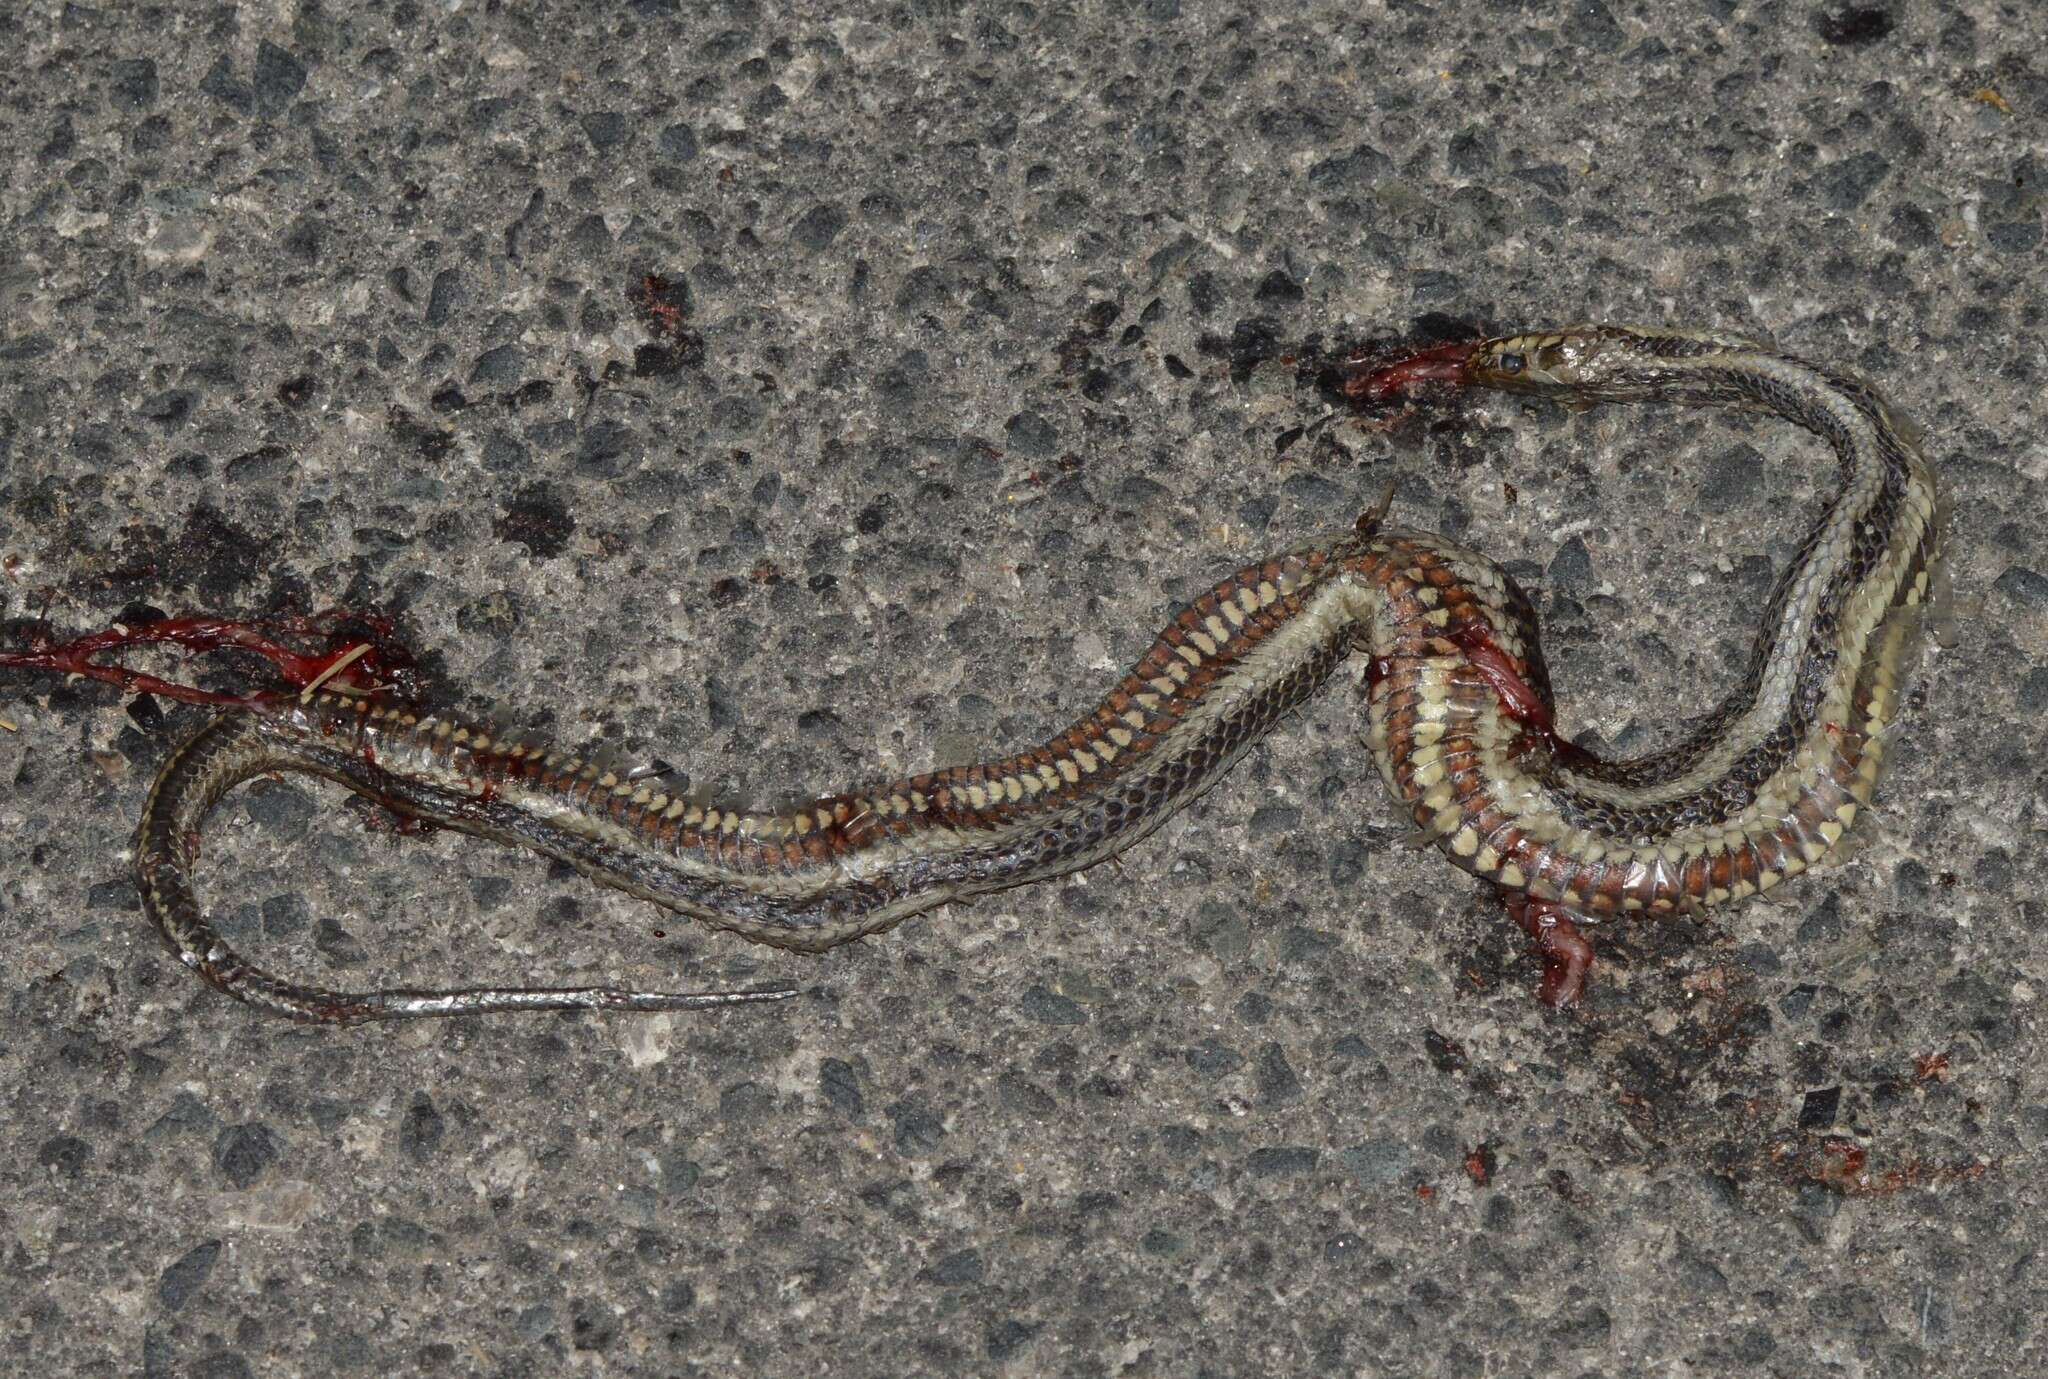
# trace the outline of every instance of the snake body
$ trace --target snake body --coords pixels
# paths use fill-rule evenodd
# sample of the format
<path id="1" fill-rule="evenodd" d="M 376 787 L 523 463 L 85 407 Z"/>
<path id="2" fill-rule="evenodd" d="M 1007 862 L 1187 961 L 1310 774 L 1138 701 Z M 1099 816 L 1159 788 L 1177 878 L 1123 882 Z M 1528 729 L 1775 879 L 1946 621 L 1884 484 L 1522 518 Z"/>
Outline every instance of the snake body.
<path id="1" fill-rule="evenodd" d="M 1858 380 L 1733 336 L 1593 325 L 1433 350 L 1410 373 L 1582 402 L 1645 400 L 1766 408 L 1829 442 L 1841 484 L 1769 599 L 1741 687 L 1672 746 L 1637 760 L 1602 762 L 1556 736 L 1531 603 L 1496 564 L 1442 537 L 1363 518 L 1353 528 L 1238 570 L 1184 608 L 1096 706 L 1046 743 L 1013 755 L 822 796 L 793 811 L 761 812 L 690 800 L 501 728 L 368 695 L 327 691 L 223 714 L 173 753 L 153 786 L 138 829 L 137 866 L 145 910 L 182 961 L 225 993 L 291 1019 L 338 1021 L 536 1009 L 691 1009 L 779 997 L 788 991 L 661 993 L 592 988 L 330 991 L 286 981 L 241 959 L 210 925 L 190 883 L 202 822 L 234 783 L 273 771 L 322 775 L 408 816 L 545 853 L 602 883 L 758 942 L 807 953 L 832 948 L 946 903 L 1082 869 L 1156 830 L 1358 653 L 1367 656 L 1367 739 L 1388 789 L 1451 862 L 1496 886 L 1547 956 L 1546 999 L 1575 999 L 1590 955 L 1574 921 L 1708 907 L 1763 891 L 1826 857 L 1871 795 L 1937 551 L 1937 493 L 1931 471 L 1878 394 Z M 1397 367 L 1374 386 L 1407 382 Z"/>

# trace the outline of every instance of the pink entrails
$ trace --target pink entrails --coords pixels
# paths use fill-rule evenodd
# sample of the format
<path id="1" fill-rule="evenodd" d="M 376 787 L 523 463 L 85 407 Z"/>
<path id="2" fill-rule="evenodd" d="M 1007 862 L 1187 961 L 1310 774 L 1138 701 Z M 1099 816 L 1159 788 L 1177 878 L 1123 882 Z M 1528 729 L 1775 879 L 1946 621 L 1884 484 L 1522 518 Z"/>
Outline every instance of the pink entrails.
<path id="1" fill-rule="evenodd" d="M 0 651 L 0 668 L 13 667 L 80 676 L 113 684 L 133 693 L 148 693 L 195 704 L 242 706 L 269 702 L 323 683 L 363 693 L 385 688 L 404 678 L 414 664 L 409 653 L 389 639 L 389 620 L 335 610 L 307 617 L 283 617 L 261 621 L 241 621 L 202 616 L 172 617 L 132 626 L 120 624 L 64 643 L 22 651 Z M 105 664 L 95 658 L 109 651 L 147 644 L 172 644 L 200 654 L 227 649 L 247 651 L 268 660 L 291 687 L 289 691 L 254 690 L 238 694 L 204 690 L 116 664 Z M 316 653 L 295 651 L 278 637 L 323 637 L 325 649 Z M 345 634 L 348 623 L 362 627 L 368 637 Z"/>
<path id="2" fill-rule="evenodd" d="M 1423 350 L 1391 364 L 1357 376 L 1347 381 L 1344 391 L 1353 400 L 1379 402 L 1415 384 L 1434 381 L 1462 387 L 1468 380 L 1466 361 L 1472 350 L 1471 342 L 1457 342 Z"/>

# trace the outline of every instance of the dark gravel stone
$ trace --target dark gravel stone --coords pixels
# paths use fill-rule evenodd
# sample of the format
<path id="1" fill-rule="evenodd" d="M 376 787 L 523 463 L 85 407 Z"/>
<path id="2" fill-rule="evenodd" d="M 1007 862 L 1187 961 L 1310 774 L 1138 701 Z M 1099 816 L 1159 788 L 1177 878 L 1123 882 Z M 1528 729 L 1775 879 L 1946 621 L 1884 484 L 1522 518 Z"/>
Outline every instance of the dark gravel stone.
<path id="1" fill-rule="evenodd" d="M 1558 31 L 1567 43 L 1598 52 L 1609 53 L 1619 52 L 1626 41 L 1626 35 L 1603 0 L 1576 0 L 1563 10 L 1564 17 Z"/>
<path id="2" fill-rule="evenodd" d="M 616 111 L 595 111 L 578 116 L 578 122 L 586 138 L 594 149 L 602 154 L 626 142 L 631 135 L 631 128 L 625 115 Z"/>
<path id="3" fill-rule="evenodd" d="M 1138 1242 L 1140 1250 L 1149 1255 L 1165 1258 L 1176 1256 L 1185 1249 L 1185 1239 L 1172 1231 L 1155 1227 L 1145 1232 Z"/>
<path id="4" fill-rule="evenodd" d="M 1814 31 L 1829 45 L 1842 47 L 1860 47 L 1876 43 L 1892 34 L 1896 21 L 1888 8 L 1845 4 L 1821 9 L 1813 15 Z"/>
<path id="5" fill-rule="evenodd" d="M 1276 269 L 1267 274 L 1260 282 L 1254 294 L 1255 299 L 1263 303 L 1280 304 L 1299 302 L 1305 297 L 1305 290 L 1286 270 Z"/>
<path id="6" fill-rule="evenodd" d="M 171 389 L 147 396 L 137 409 L 137 415 L 154 423 L 166 431 L 172 431 L 183 425 L 198 402 L 198 394 L 188 389 Z"/>
<path id="7" fill-rule="evenodd" d="M 1255 1176 L 1267 1178 L 1299 1175 L 1313 1171 L 1319 1160 L 1319 1150 L 1306 1146 L 1264 1147 L 1253 1152 L 1247 1162 L 1248 1169 Z"/>
<path id="8" fill-rule="evenodd" d="M 579 1351 L 588 1351 L 601 1354 L 611 1349 L 617 1340 L 619 1332 L 618 1320 L 604 1306 L 584 1301 L 574 1304 L 571 1319 L 570 1334 L 572 1349 Z"/>
<path id="9" fill-rule="evenodd" d="M 1057 1113 L 1059 1104 L 1052 1096 L 1022 1077 L 1007 1073 L 998 1081 L 998 1093 L 1004 1105 L 1019 1111 L 1035 1120 L 1043 1121 Z"/>
<path id="10" fill-rule="evenodd" d="M 1721 452 L 1712 458 L 1700 480 L 1701 505 L 1709 513 L 1726 513 L 1739 507 L 1762 488 L 1764 473 L 1764 459 L 1760 453 L 1748 445 L 1741 445 Z"/>
<path id="11" fill-rule="evenodd" d="M 907 1101 L 888 1108 L 894 1127 L 894 1140 L 899 1151 L 907 1155 L 923 1155 L 935 1151 L 945 1137 L 944 1120 L 920 1104 Z"/>
<path id="12" fill-rule="evenodd" d="M 76 1136 L 60 1135 L 45 1140 L 38 1148 L 36 1161 L 39 1166 L 65 1178 L 78 1178 L 95 1154 L 90 1142 Z"/>
<path id="13" fill-rule="evenodd" d="M 673 162 L 688 162 L 697 156 L 699 146 L 695 132 L 688 124 L 674 124 L 663 129 L 658 139 L 658 146 L 663 156 Z"/>
<path id="14" fill-rule="evenodd" d="M 1576 596 L 1584 596 L 1592 587 L 1592 564 L 1589 551 L 1581 538 L 1573 536 L 1559 547 L 1549 563 L 1546 573 L 1552 587 L 1569 592 Z"/>
<path id="15" fill-rule="evenodd" d="M 1056 1026 L 1084 1025 L 1088 1019 L 1087 1013 L 1076 1001 L 1034 983 L 1024 991 L 1019 1001 L 1018 1010 L 1027 1018 L 1037 1023 Z"/>
<path id="16" fill-rule="evenodd" d="M 601 262 L 609 256 L 614 241 L 611 229 L 603 216 L 593 213 L 580 218 L 566 236 L 566 245 L 574 254 L 593 262 Z M 586 331 L 595 335 L 607 327 L 611 318 L 607 311 L 593 303 L 587 304 L 581 320 Z"/>
<path id="17" fill-rule="evenodd" d="M 215 1350 L 198 1359 L 189 1371 L 191 1379 L 251 1379 L 253 1372 L 247 1359 L 237 1352 L 226 1350 Z"/>
<path id="18" fill-rule="evenodd" d="M 834 1058 L 822 1060 L 820 1065 L 819 1090 L 826 1099 L 841 1115 L 850 1120 L 860 1118 L 864 1108 L 864 1100 L 855 1071 L 847 1062 Z"/>
<path id="19" fill-rule="evenodd" d="M 1256 1072 L 1256 1081 L 1262 1102 L 1271 1105 L 1297 1099 L 1301 1094 L 1301 1084 L 1286 1056 L 1285 1050 L 1276 1042 L 1269 1042 L 1260 1049 Z"/>
<path id="20" fill-rule="evenodd" d="M 1338 946 L 1337 941 L 1329 934 L 1299 926 L 1291 926 L 1282 937 L 1279 957 L 1288 964 L 1317 963 L 1327 958 Z"/>
<path id="21" fill-rule="evenodd" d="M 254 94 L 251 88 L 236 75 L 232 61 L 227 55 L 221 55 L 200 82 L 200 91 L 240 114 L 251 114 L 254 108 Z"/>
<path id="22" fill-rule="evenodd" d="M 1822 204 L 1828 209 L 1845 214 L 1857 210 L 1890 170 L 1890 162 L 1880 154 L 1866 151 L 1841 160 L 1823 169 L 1817 177 L 1816 182 Z"/>
<path id="23" fill-rule="evenodd" d="M 2048 607 L 2048 577 L 2024 566 L 2009 566 L 1994 582 L 1994 589 L 2013 601 L 2039 607 Z"/>
<path id="24" fill-rule="evenodd" d="M 551 484 L 540 482 L 526 485 L 505 506 L 493 525 L 493 533 L 499 541 L 524 544 L 533 560 L 546 560 L 561 554 L 578 527 L 566 503 Z"/>
<path id="25" fill-rule="evenodd" d="M 600 422 L 590 426 L 584 433 L 578 446 L 576 465 L 578 473 L 592 478 L 617 479 L 638 467 L 643 451 L 643 441 L 628 425 L 615 422 Z"/>
<path id="26" fill-rule="evenodd" d="M 318 802 L 294 785 L 267 781 L 249 789 L 244 796 L 249 816 L 279 841 L 292 842 L 304 837 L 319 812 Z"/>
<path id="27" fill-rule="evenodd" d="M 252 1185 L 279 1156 L 278 1142 L 272 1132 L 264 1124 L 254 1122 L 228 1126 L 220 1132 L 212 1148 L 215 1168 L 234 1188 L 245 1189 Z"/>
<path id="28" fill-rule="evenodd" d="M 1009 1360 L 1031 1340 L 1043 1327 L 1038 1323 L 1029 1323 L 1013 1318 L 992 1325 L 985 1335 L 984 1349 L 990 1359 L 1000 1362 Z"/>
<path id="29" fill-rule="evenodd" d="M 119 878 L 112 880 L 95 883 L 87 890 L 86 905 L 88 909 L 114 909 L 126 911 L 140 910 L 140 895 L 132 878 Z"/>
<path id="30" fill-rule="evenodd" d="M 312 921 L 311 910 L 304 898 L 294 893 L 284 893 L 269 897 L 261 903 L 262 930 L 265 937 L 271 939 L 288 939 L 306 931 Z"/>
<path id="31" fill-rule="evenodd" d="M 424 318 L 425 324 L 432 328 L 444 325 L 457 310 L 467 302 L 467 293 L 461 271 L 450 268 L 438 272 L 434 277 Z"/>
<path id="32" fill-rule="evenodd" d="M 2001 253 L 2016 255 L 2031 253 L 2043 243 L 2045 229 L 2038 217 L 2024 220 L 2000 221 L 1988 225 L 1985 230 L 1986 242 Z"/>
<path id="33" fill-rule="evenodd" d="M 771 1118 L 775 1109 L 775 1099 L 772 1090 L 757 1083 L 746 1082 L 725 1089 L 720 1095 L 720 1117 L 730 1124 L 737 1126 L 759 1124 Z"/>
<path id="34" fill-rule="evenodd" d="M 1017 454 L 1032 458 L 1045 458 L 1055 453 L 1059 443 L 1059 433 L 1048 420 L 1036 412 L 1021 412 L 1011 417 L 1005 425 L 1005 432 L 1008 448 Z"/>
<path id="35" fill-rule="evenodd" d="M 400 1123 L 398 1141 L 400 1150 L 413 1159 L 423 1162 L 437 1154 L 444 1138 L 446 1129 L 444 1118 L 426 1092 L 416 1092 Z"/>
<path id="36" fill-rule="evenodd" d="M 1836 1086 L 1807 1092 L 1803 1098 L 1798 1120 L 1799 1128 L 1803 1130 L 1824 1130 L 1835 1125 L 1841 1097 L 1841 1088 Z"/>
<path id="37" fill-rule="evenodd" d="M 1413 1152 L 1405 1143 L 1389 1137 L 1370 1140 L 1342 1152 L 1340 1162 L 1363 1185 L 1374 1186 L 1395 1182 L 1414 1166 Z"/>
<path id="38" fill-rule="evenodd" d="M 477 356 L 469 375 L 469 381 L 505 385 L 516 384 L 524 376 L 526 360 L 523 349 L 514 343 L 491 348 Z"/>
<path id="39" fill-rule="evenodd" d="M 214 1113 L 192 1093 L 180 1092 L 174 1096 L 170 1105 L 144 1133 L 145 1138 L 153 1140 L 188 1134 L 214 1135 L 218 1120 Z"/>
<path id="40" fill-rule="evenodd" d="M 1185 1056 L 1192 1069 L 1205 1076 L 1216 1077 L 1234 1071 L 1245 1063 L 1242 1054 L 1212 1038 L 1187 1049 Z"/>
<path id="41" fill-rule="evenodd" d="M 323 915 L 318 922 L 315 934 L 315 948 L 329 964 L 338 967 L 351 967 L 367 962 L 367 953 L 362 944 L 338 921 Z"/>
<path id="42" fill-rule="evenodd" d="M 154 60 L 143 58 L 118 60 L 111 64 L 109 91 L 118 107 L 131 112 L 147 109 L 156 103 L 159 92 L 158 70 Z"/>
<path id="43" fill-rule="evenodd" d="M 981 1251 L 970 1248 L 951 1253 L 919 1274 L 920 1281 L 942 1287 L 958 1287 L 982 1282 L 985 1270 Z"/>
<path id="44" fill-rule="evenodd" d="M 821 203 L 812 207 L 801 216 L 792 227 L 792 237 L 802 247 L 813 252 L 819 252 L 829 247 L 846 225 L 847 217 L 838 206 Z"/>
<path id="45" fill-rule="evenodd" d="M 1578 1310 L 1567 1309 L 1552 1323 L 1551 1334 L 1562 1344 L 1577 1348 L 1601 1346 L 1609 1342 L 1612 1330 L 1612 1316 L 1603 1308 L 1594 1306 Z"/>
<path id="46" fill-rule="evenodd" d="M 254 66 L 253 102 L 256 113 L 267 118 L 282 114 L 303 88 L 306 80 L 306 69 L 292 54 L 266 40 L 260 44 Z"/>
<path id="47" fill-rule="evenodd" d="M 159 1300 L 167 1310 L 175 1312 L 181 1309 L 189 1299 L 208 1279 L 222 1252 L 224 1246 L 220 1240 L 210 1240 L 193 1247 L 164 1270 L 159 1279 L 157 1293 Z"/>
<path id="48" fill-rule="evenodd" d="M 1918 206 L 1902 205 L 1893 208 L 1888 219 L 1888 231 L 1892 238 L 1907 246 L 1925 248 L 1933 246 L 1937 241 L 1937 229 L 1933 216 Z"/>

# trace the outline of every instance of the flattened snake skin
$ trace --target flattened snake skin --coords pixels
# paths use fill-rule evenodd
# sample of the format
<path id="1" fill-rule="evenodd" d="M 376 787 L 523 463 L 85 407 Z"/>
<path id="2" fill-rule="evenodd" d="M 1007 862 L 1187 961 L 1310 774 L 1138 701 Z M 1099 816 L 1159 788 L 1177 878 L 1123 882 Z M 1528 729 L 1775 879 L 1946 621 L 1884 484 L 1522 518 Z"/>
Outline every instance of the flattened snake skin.
<path id="1" fill-rule="evenodd" d="M 692 1010 L 783 997 L 789 989 L 656 994 L 603 987 L 337 991 L 298 984 L 252 966 L 225 943 L 197 902 L 190 877 L 205 816 L 235 783 L 275 771 L 323 775 L 399 813 L 556 857 L 596 881 L 761 943 L 812 954 L 875 933 L 942 904 L 1079 870 L 1133 845 L 1194 799 L 1356 653 L 1367 657 L 1367 738 L 1387 788 L 1452 863 L 1496 886 L 1546 958 L 1543 997 L 1556 1005 L 1578 997 L 1591 951 L 1575 924 L 1598 917 L 1690 911 L 1760 893 L 1826 857 L 1871 796 L 1937 554 L 1937 494 L 1931 470 L 1871 386 L 1732 335 L 1588 325 L 1430 350 L 1362 385 L 1383 392 L 1429 376 L 1581 402 L 1652 401 L 1764 408 L 1823 438 L 1838 460 L 1840 485 L 1768 600 L 1740 688 L 1672 746 L 1632 761 L 1600 761 L 1558 737 L 1531 604 L 1496 564 L 1439 536 L 1362 518 L 1354 528 L 1237 570 L 1181 611 L 1098 705 L 1042 745 L 1009 756 L 818 797 L 800 809 L 763 813 L 682 798 L 497 726 L 333 689 L 225 713 L 173 752 L 148 795 L 135 846 L 145 911 L 183 963 L 228 995 L 286 1018 L 332 1022 L 544 1009 Z"/>

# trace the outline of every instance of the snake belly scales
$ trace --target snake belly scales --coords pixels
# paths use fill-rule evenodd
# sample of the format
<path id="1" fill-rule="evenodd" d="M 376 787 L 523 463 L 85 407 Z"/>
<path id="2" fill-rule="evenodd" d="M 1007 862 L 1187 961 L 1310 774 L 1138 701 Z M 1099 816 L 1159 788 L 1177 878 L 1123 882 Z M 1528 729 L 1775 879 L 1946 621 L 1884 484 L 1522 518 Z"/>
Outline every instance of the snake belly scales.
<path id="1" fill-rule="evenodd" d="M 1427 350 L 1410 372 L 1383 370 L 1375 390 L 1430 376 L 1584 403 L 1646 400 L 1764 408 L 1825 439 L 1839 463 L 1839 485 L 1768 600 L 1741 686 L 1672 745 L 1638 759 L 1603 762 L 1556 736 L 1531 603 L 1496 564 L 1441 537 L 1362 518 L 1354 528 L 1237 570 L 1182 610 L 1097 706 L 1042 745 L 1013 755 L 824 796 L 791 811 L 756 812 L 682 798 L 496 726 L 332 688 L 224 713 L 173 752 L 150 791 L 135 845 L 145 911 L 183 962 L 224 993 L 285 1018 L 331 1022 L 545 1009 L 686 1010 L 781 998 L 791 989 L 647 993 L 608 987 L 328 990 L 287 980 L 244 961 L 210 924 L 191 886 L 202 822 L 227 789 L 253 776 L 288 771 L 327 777 L 403 815 L 541 852 L 601 883 L 761 943 L 812 954 L 878 932 L 936 906 L 1082 869 L 1141 840 L 1198 795 L 1357 652 L 1366 656 L 1367 740 L 1389 791 L 1450 862 L 1495 886 L 1546 961 L 1541 993 L 1553 1005 L 1578 998 L 1591 951 L 1576 925 L 1602 917 L 1689 912 L 1756 894 L 1824 859 L 1871 796 L 1937 556 L 1937 488 L 1917 446 L 1868 384 L 1731 335 L 1591 325 Z"/>

